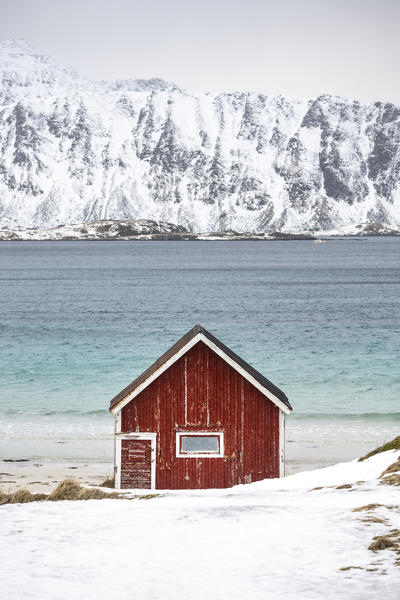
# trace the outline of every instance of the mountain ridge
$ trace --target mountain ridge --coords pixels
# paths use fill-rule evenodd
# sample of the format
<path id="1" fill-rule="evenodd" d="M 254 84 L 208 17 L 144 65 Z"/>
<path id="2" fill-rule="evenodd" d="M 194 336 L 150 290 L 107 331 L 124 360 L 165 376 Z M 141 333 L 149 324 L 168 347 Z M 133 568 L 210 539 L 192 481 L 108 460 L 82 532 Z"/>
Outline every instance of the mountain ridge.
<path id="1" fill-rule="evenodd" d="M 233 230 L 239 232 L 338 230 L 363 224 L 380 224 L 389 228 L 400 228 L 400 108 L 390 103 L 379 102 L 367 104 L 324 94 L 312 99 L 297 99 L 246 92 L 190 92 L 162 79 L 130 79 L 113 82 L 91 81 L 69 67 L 60 66 L 50 57 L 37 53 L 23 41 L 14 40 L 0 43 L 0 229 L 44 228 L 107 219 L 146 219 L 173 223 L 194 232 Z"/>

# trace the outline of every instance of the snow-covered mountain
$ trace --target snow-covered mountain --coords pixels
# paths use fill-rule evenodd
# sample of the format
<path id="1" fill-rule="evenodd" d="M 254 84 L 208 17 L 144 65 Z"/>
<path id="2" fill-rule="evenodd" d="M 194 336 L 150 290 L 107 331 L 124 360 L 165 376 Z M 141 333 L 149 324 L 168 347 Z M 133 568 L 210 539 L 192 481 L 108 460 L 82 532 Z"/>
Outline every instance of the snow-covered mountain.
<path id="1" fill-rule="evenodd" d="M 13 40 L 0 43 L 0 228 L 46 227 L 104 219 L 147 219 L 178 224 L 195 231 L 214 231 L 229 229 L 239 231 L 306 230 L 339 229 L 363 223 L 380 223 L 389 227 L 400 228 L 400 108 L 388 103 L 365 104 L 325 95 L 309 100 L 270 97 L 253 93 L 192 93 L 159 79 L 118 81 L 114 83 L 91 81 L 71 69 L 60 66 L 51 58 L 37 53 L 23 41 Z"/>

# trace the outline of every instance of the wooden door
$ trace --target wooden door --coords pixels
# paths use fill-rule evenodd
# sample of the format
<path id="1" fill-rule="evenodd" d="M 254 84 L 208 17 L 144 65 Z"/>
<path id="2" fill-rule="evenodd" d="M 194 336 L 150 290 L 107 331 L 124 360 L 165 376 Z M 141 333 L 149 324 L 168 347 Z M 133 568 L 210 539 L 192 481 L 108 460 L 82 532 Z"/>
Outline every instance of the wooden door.
<path id="1" fill-rule="evenodd" d="M 121 440 L 121 488 L 129 489 L 130 488 L 150 489 L 152 487 L 151 474 L 152 471 L 151 466 L 152 456 L 150 439 L 136 439 L 126 440 Z"/>

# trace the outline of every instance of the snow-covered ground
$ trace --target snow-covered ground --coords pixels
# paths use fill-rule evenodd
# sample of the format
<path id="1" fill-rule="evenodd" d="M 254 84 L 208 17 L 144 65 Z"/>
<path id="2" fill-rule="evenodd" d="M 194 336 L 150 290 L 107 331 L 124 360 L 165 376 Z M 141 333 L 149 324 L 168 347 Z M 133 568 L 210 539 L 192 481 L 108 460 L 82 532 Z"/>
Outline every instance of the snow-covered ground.
<path id="1" fill-rule="evenodd" d="M 147 499 L 68 502 L 43 502 L 21 505 L 0 506 L 0 593 L 2 598 L 49 598 L 53 600 L 81 598 L 158 599 L 250 599 L 254 600 L 374 599 L 397 600 L 400 596 L 400 568 L 394 564 L 399 557 L 391 549 L 375 553 L 368 549 L 374 536 L 385 534 L 400 526 L 399 487 L 381 484 L 377 479 L 384 469 L 400 457 L 400 452 L 388 451 L 361 463 L 354 461 L 315 471 L 301 473 L 279 480 L 269 480 L 226 490 L 211 490 L 196 492 L 162 492 L 159 496 Z M 353 512 L 354 508 L 373 503 L 385 505 L 370 511 Z M 382 522 L 365 521 L 372 516 L 381 518 Z M 352 484 L 352 487 L 337 489 L 341 484 Z M 339 569 L 350 566 L 359 567 L 344 571 Z"/>

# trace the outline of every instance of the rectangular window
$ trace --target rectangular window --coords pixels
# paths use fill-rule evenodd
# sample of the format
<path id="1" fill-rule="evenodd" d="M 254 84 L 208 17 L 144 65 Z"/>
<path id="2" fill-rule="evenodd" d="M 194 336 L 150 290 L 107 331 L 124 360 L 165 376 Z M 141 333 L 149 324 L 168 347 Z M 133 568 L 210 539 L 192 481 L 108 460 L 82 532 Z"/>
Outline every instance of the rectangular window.
<path id="1" fill-rule="evenodd" d="M 180 453 L 200 453 L 204 452 L 211 453 L 219 453 L 219 436 L 202 436 L 198 435 L 194 436 L 188 436 L 182 435 L 180 438 L 181 444 Z"/>
<path id="2" fill-rule="evenodd" d="M 176 453 L 177 457 L 199 457 L 208 458 L 223 457 L 223 432 L 185 432 L 177 432 L 176 437 Z"/>

